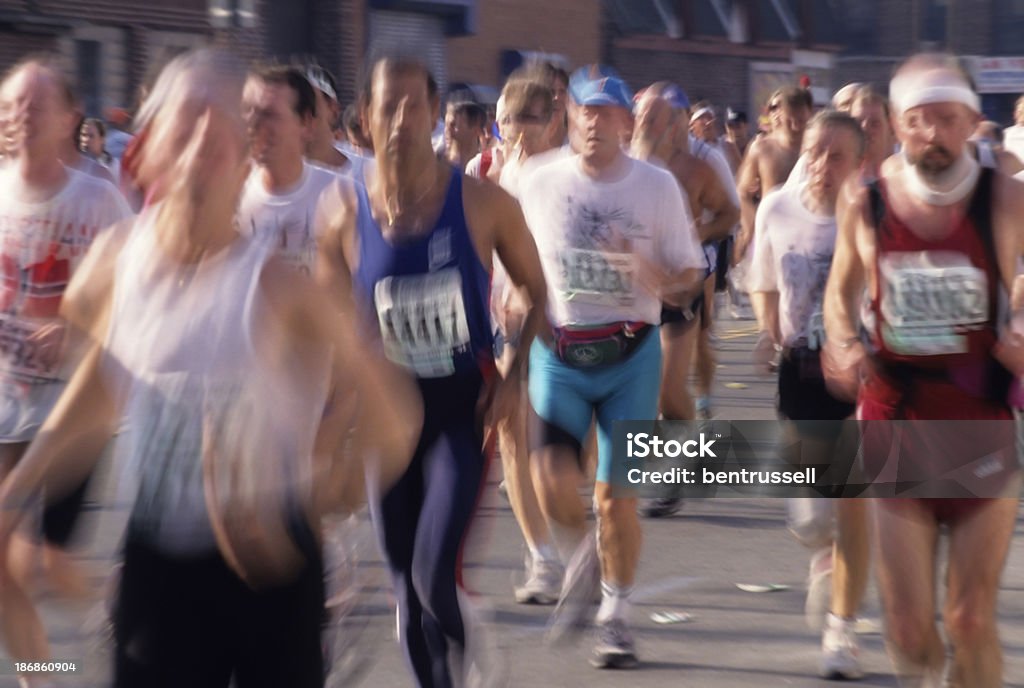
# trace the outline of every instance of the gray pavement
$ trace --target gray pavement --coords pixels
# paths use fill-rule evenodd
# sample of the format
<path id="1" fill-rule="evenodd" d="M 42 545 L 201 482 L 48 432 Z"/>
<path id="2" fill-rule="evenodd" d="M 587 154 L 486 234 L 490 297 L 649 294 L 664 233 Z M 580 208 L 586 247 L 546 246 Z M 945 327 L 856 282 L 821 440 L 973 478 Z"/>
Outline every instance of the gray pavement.
<path id="1" fill-rule="evenodd" d="M 496 493 L 501 470 L 496 464 L 483 497 L 479 518 L 467 550 L 465 579 L 487 622 L 508 686 L 556 688 L 653 687 L 830 686 L 816 676 L 820 637 L 805 626 L 803 611 L 808 553 L 785 532 L 783 500 L 732 499 L 692 501 L 674 518 L 644 522 L 644 545 L 634 601 L 634 627 L 642 664 L 630 672 L 598 671 L 588 666 L 589 642 L 549 649 L 543 641 L 548 608 L 516 606 L 511 597 L 512 583 L 522 570 L 523 546 L 509 507 Z M 381 563 L 373 546 L 368 523 L 359 528 L 363 539 L 361 573 L 364 589 L 352 621 L 359 627 L 357 657 L 373 664 L 360 685 L 376 688 L 412 686 L 393 636 L 393 612 Z M 769 419 L 774 417 L 774 381 L 754 375 L 748 362 L 753 340 L 753 322 L 724 319 L 718 323 L 720 365 L 714 391 L 715 416 L 730 419 Z M 78 661 L 89 670 L 57 685 L 107 686 L 105 646 L 81 630 L 90 613 L 90 604 L 68 607 L 46 596 L 41 602 L 54 645 L 54 658 Z M 1024 526 L 1019 522 L 998 605 L 1008 685 L 1024 687 L 1024 554 L 1018 545 Z M 91 572 L 97 594 L 112 567 L 122 518 L 116 510 L 101 507 L 91 513 L 91 537 L 81 559 Z M 866 677 L 858 686 L 896 686 L 878 634 L 861 636 Z M 692 621 L 675 625 L 656 625 L 649 617 L 660 610 L 691 613 Z M 769 593 L 742 592 L 736 583 L 783 584 L 790 589 Z M 879 618 L 876 593 L 871 588 L 865 615 Z M 0 688 L 15 688 L 12 677 L 0 677 Z"/>

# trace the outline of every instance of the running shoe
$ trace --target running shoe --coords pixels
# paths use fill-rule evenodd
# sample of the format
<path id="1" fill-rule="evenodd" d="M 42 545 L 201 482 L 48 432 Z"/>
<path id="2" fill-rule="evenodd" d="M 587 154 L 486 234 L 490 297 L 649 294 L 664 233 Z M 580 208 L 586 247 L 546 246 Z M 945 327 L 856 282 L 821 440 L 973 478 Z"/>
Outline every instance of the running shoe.
<path id="1" fill-rule="evenodd" d="M 564 569 L 558 561 L 533 560 L 528 567 L 528 577 L 524 584 L 515 588 L 514 592 L 516 602 L 520 604 L 535 605 L 552 605 L 558 602 L 565 573 Z"/>
<path id="2" fill-rule="evenodd" d="M 620 619 L 612 619 L 599 625 L 597 642 L 594 648 L 591 663 L 595 668 L 627 669 L 635 667 L 638 663 L 635 644 L 632 635 L 624 621 Z"/>
<path id="3" fill-rule="evenodd" d="M 829 613 L 822 638 L 821 677 L 831 680 L 854 680 L 863 678 L 864 674 L 860 662 L 860 649 L 854 627 L 855 621 L 843 619 Z"/>
<path id="4" fill-rule="evenodd" d="M 663 518 L 671 516 L 679 512 L 683 505 L 683 499 L 675 496 L 654 498 L 647 500 L 641 505 L 640 510 L 641 515 L 647 518 Z"/>

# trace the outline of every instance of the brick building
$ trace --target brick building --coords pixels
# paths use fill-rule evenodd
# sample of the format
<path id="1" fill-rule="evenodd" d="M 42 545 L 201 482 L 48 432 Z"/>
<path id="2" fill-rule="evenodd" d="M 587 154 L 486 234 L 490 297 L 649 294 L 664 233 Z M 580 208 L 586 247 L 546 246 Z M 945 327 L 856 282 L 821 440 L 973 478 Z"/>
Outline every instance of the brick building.
<path id="1" fill-rule="evenodd" d="M 816 102 L 824 103 L 836 88 L 851 81 L 866 81 L 885 86 L 895 66 L 909 54 L 925 50 L 946 50 L 962 56 L 977 82 L 987 116 L 1008 122 L 1014 98 L 1024 87 L 1024 0 L 605 0 L 606 19 L 605 58 L 636 86 L 664 78 L 679 82 L 693 98 L 707 98 L 719 105 L 745 106 L 751 111 L 758 112 L 771 88 L 786 83 L 796 83 L 802 74 L 810 77 Z"/>

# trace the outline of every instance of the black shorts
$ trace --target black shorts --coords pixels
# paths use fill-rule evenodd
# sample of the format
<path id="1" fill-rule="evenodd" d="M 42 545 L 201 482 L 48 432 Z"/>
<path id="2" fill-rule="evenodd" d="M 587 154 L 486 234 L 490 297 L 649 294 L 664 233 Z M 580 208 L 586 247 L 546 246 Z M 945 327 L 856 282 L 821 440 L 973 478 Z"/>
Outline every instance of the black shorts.
<path id="1" fill-rule="evenodd" d="M 728 286 L 727 279 L 727 275 L 733 249 L 734 238 L 730 237 L 720 242 L 718 249 L 715 270 L 715 286 L 714 288 L 716 292 L 725 292 Z"/>
<path id="2" fill-rule="evenodd" d="M 45 541 L 60 548 L 66 548 L 70 543 L 83 508 L 85 499 L 91 479 L 91 474 L 78 488 L 55 502 L 45 507 L 42 518 L 42 530 Z"/>
<path id="3" fill-rule="evenodd" d="M 805 348 L 792 348 L 785 351 L 779 367 L 779 412 L 789 420 L 840 421 L 854 414 L 855 404 L 837 399 L 831 395 L 826 387 L 822 372 L 819 351 Z"/>
<path id="4" fill-rule="evenodd" d="M 321 639 L 324 614 L 323 566 L 319 552 L 307 553 L 307 565 L 297 579 L 278 588 L 254 592 L 227 565 L 218 553 L 191 557 L 168 556 L 129 532 L 124 547 L 124 564 L 114 618 L 116 649 L 114 685 L 118 688 L 228 688 L 229 684 L 238 688 L 321 687 L 325 680 Z"/>
<path id="5" fill-rule="evenodd" d="M 686 311 L 663 303 L 661 314 L 661 324 L 673 327 L 673 331 L 687 330 L 693 325 L 707 320 L 704 293 L 703 292 L 692 302 Z"/>

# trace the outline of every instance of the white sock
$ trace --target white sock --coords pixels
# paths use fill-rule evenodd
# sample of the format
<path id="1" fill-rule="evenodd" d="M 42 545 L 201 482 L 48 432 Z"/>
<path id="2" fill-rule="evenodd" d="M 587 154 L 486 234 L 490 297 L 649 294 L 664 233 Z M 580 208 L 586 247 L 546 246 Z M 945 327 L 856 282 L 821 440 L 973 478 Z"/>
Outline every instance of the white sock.
<path id="1" fill-rule="evenodd" d="M 602 601 L 596 617 L 596 623 L 601 624 L 613 619 L 624 620 L 628 618 L 630 607 L 628 598 L 633 588 L 620 586 L 602 580 L 601 584 L 602 594 Z"/>
<path id="2" fill-rule="evenodd" d="M 528 545 L 532 560 L 535 564 L 539 562 L 554 563 L 562 563 L 557 551 L 551 543 L 545 543 L 537 546 L 532 545 Z"/>

